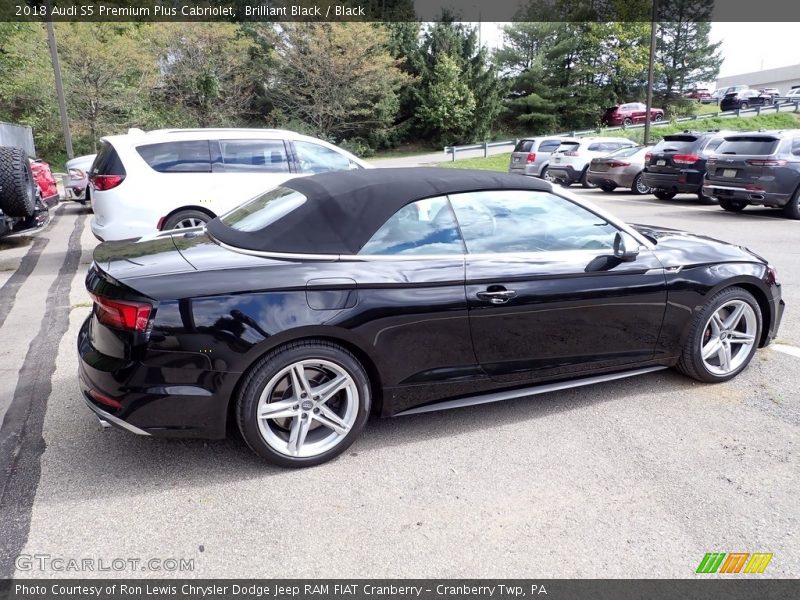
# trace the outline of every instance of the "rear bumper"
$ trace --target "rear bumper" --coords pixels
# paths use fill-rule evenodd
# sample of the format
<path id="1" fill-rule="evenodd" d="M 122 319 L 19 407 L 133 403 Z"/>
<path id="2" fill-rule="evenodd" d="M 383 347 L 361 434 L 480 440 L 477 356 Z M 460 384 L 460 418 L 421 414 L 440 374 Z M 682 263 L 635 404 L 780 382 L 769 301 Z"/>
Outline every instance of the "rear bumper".
<path id="1" fill-rule="evenodd" d="M 508 173 L 515 174 L 537 177 L 540 176 L 542 165 L 532 164 L 514 164 L 512 163 L 509 167 Z"/>
<path id="2" fill-rule="evenodd" d="M 167 437 L 220 439 L 225 437 L 229 393 L 239 374 L 181 368 L 154 367 L 141 362 L 116 358 L 102 354 L 92 346 L 89 333 L 93 317 L 89 316 L 81 328 L 77 339 L 79 385 L 85 402 L 101 422 L 141 435 Z"/>
<path id="3" fill-rule="evenodd" d="M 560 182 L 565 182 L 570 184 L 574 183 L 580 179 L 583 171 L 578 171 L 570 165 L 550 165 L 548 169 L 551 177 Z"/>
<path id="4" fill-rule="evenodd" d="M 701 191 L 703 182 L 703 173 L 695 171 L 685 171 L 680 173 L 674 174 L 655 173 L 644 171 L 642 180 L 644 184 L 650 188 L 669 191 L 673 191 L 679 193 L 690 193 L 694 194 Z"/>
<path id="5" fill-rule="evenodd" d="M 727 183 L 717 183 L 710 181 L 706 181 L 703 186 L 703 193 L 718 199 L 732 200 L 765 206 L 782 207 L 788 203 L 793 194 L 776 193 L 765 191 L 748 190 L 745 188 Z"/>
<path id="6" fill-rule="evenodd" d="M 589 170 L 587 173 L 587 180 L 591 183 L 599 185 L 610 184 L 620 187 L 630 188 L 633 183 L 634 175 L 624 173 L 602 172 L 597 172 Z"/>

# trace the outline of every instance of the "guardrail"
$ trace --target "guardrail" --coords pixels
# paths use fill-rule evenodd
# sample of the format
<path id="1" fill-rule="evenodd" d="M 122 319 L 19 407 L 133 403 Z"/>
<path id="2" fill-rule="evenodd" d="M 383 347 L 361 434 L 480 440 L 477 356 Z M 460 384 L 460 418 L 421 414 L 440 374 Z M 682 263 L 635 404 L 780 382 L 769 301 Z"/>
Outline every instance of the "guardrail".
<path id="1" fill-rule="evenodd" d="M 676 123 L 687 123 L 716 117 L 731 118 L 743 116 L 757 116 L 763 113 L 793 112 L 800 113 L 800 100 L 745 109 L 739 109 L 731 111 L 720 111 L 676 119 L 651 122 L 651 127 L 655 128 Z M 483 150 L 484 157 L 488 157 L 490 148 L 496 148 L 508 146 L 515 147 L 521 138 L 511 140 L 457 146 L 444 146 L 444 153 L 452 155 L 452 161 L 456 161 L 457 153 L 474 150 Z M 575 130 L 561 133 L 547 134 L 546 137 L 579 137 L 591 134 L 597 134 L 602 132 L 621 131 L 644 128 L 644 124 L 634 124 L 627 126 L 595 128 L 581 131 Z"/>

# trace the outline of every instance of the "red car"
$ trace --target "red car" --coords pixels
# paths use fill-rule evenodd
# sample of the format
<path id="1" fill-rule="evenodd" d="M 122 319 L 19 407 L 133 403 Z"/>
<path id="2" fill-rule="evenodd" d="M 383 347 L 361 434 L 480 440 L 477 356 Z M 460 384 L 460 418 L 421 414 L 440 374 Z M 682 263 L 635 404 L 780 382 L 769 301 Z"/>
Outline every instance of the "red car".
<path id="1" fill-rule="evenodd" d="M 33 176 L 40 194 L 42 203 L 46 206 L 51 207 L 58 203 L 59 197 L 56 181 L 52 173 L 49 163 L 41 159 L 30 159 L 30 163 Z"/>
<path id="2" fill-rule="evenodd" d="M 631 125 L 637 123 L 644 123 L 646 118 L 647 111 L 645 103 L 634 102 L 607 108 L 601 118 L 602 125 L 612 126 Z M 650 112 L 652 121 L 662 121 L 664 118 L 664 110 L 660 108 L 651 108 Z"/>
<path id="3" fill-rule="evenodd" d="M 698 88 L 699 89 L 692 90 L 684 94 L 684 98 L 695 100 L 701 103 L 712 103 L 712 96 L 708 89 Z"/>

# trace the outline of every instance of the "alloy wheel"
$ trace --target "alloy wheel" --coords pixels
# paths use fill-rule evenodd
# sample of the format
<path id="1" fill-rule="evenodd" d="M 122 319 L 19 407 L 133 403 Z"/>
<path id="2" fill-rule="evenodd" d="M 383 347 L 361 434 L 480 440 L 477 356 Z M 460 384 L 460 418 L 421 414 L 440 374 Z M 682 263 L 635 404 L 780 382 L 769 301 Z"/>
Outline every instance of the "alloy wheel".
<path id="1" fill-rule="evenodd" d="M 651 193 L 652 189 L 644 184 L 643 179 L 640 175 L 636 180 L 635 185 L 637 192 L 642 195 Z"/>
<path id="2" fill-rule="evenodd" d="M 187 228 L 191 228 L 201 226 L 206 223 L 200 219 L 191 217 L 180 220 L 175 226 L 175 229 Z"/>
<path id="3" fill-rule="evenodd" d="M 267 383 L 258 402 L 257 410 L 258 428 L 265 442 L 275 451 L 286 456 L 308 458 L 323 454 L 341 443 L 355 424 L 359 413 L 360 397 L 358 388 L 352 376 L 342 367 L 328 360 L 313 359 L 295 362 L 281 370 Z"/>
<path id="4" fill-rule="evenodd" d="M 705 325 L 701 345 L 701 355 L 705 368 L 714 375 L 725 376 L 739 369 L 747 360 L 756 341 L 757 323 L 757 318 L 754 310 L 746 301 L 736 299 L 724 304 L 715 311 Z"/>

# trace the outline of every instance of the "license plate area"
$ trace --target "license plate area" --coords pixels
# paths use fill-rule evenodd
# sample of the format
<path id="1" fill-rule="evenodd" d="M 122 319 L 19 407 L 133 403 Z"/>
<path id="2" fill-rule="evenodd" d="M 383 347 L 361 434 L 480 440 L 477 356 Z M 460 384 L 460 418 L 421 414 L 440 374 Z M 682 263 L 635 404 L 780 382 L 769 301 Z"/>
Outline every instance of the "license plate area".
<path id="1" fill-rule="evenodd" d="M 724 169 L 722 173 L 722 176 L 728 178 L 735 178 L 737 174 L 737 170 L 735 169 Z"/>
<path id="2" fill-rule="evenodd" d="M 664 160 L 657 160 L 656 165 L 657 166 L 664 166 L 666 165 L 666 161 Z"/>

